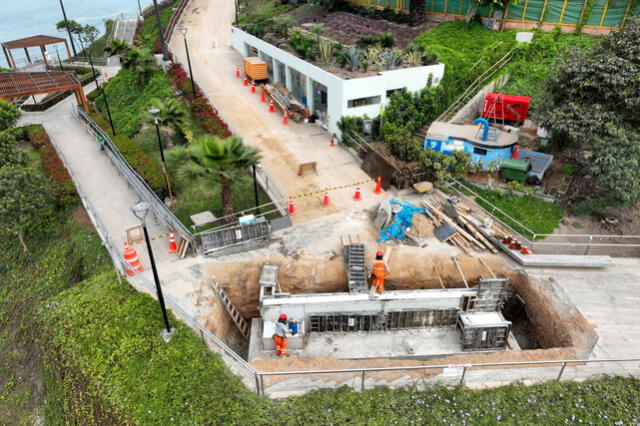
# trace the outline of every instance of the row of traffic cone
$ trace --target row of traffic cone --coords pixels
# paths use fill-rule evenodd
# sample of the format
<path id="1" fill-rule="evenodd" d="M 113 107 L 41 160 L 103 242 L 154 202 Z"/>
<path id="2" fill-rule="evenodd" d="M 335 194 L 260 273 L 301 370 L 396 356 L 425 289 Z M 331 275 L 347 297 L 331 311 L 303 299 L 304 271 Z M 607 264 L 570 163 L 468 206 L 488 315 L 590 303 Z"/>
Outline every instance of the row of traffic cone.
<path id="1" fill-rule="evenodd" d="M 296 215 L 296 210 L 294 202 L 293 197 L 289 197 L 288 214 L 290 216 Z M 327 189 L 323 192 L 322 207 L 328 207 L 331 205 Z M 362 196 L 360 187 L 356 187 L 356 189 L 353 197 L 354 201 L 362 201 Z M 377 179 L 376 186 L 374 190 L 375 194 L 382 194 L 381 185 L 381 179 L 380 175 Z"/>
<path id="2" fill-rule="evenodd" d="M 267 102 L 265 94 L 264 86 L 261 86 L 261 103 L 265 103 Z M 287 111 L 284 111 L 283 116 L 283 125 L 288 125 L 289 119 Z M 275 112 L 275 108 L 273 100 L 270 100 L 269 105 L 269 112 Z M 243 86 L 249 86 L 249 81 L 246 74 L 243 79 Z M 251 84 L 251 93 L 256 93 L 256 89 L 255 80 Z M 240 70 L 238 65 L 236 68 L 236 78 L 241 78 Z M 311 114 L 307 110 L 306 116 L 307 120 Z M 333 144 L 333 137 L 332 139 L 332 146 Z"/>
<path id="3" fill-rule="evenodd" d="M 522 255 L 526 255 L 531 253 L 529 249 L 525 246 L 521 244 L 518 240 L 508 235 L 507 235 L 503 237 L 501 242 L 511 250 L 520 251 Z"/>
<path id="4" fill-rule="evenodd" d="M 125 260 L 129 266 L 126 271 L 128 275 L 133 276 L 138 272 L 142 272 L 143 268 L 137 254 L 137 251 L 132 247 L 131 247 L 126 240 L 124 243 L 124 252 L 123 256 Z M 177 246 L 173 230 L 170 230 L 169 235 L 169 244 L 168 253 L 175 253 L 177 250 Z"/>

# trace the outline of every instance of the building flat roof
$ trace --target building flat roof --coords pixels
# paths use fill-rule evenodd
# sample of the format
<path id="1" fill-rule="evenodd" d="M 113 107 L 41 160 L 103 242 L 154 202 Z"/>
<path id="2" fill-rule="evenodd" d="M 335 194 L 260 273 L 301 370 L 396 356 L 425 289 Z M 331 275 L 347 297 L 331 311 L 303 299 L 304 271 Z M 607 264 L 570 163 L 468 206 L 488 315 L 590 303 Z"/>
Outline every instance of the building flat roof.
<path id="1" fill-rule="evenodd" d="M 2 43 L 2 46 L 7 49 L 13 49 L 29 47 L 49 45 L 48 44 L 62 43 L 66 42 L 66 39 L 62 38 L 44 35 L 36 35 L 28 37 L 5 42 Z"/>
<path id="2" fill-rule="evenodd" d="M 437 121 L 432 123 L 427 132 L 427 136 L 435 137 L 442 139 L 449 137 L 466 140 L 475 144 L 491 147 L 506 147 L 516 144 L 518 140 L 518 136 L 514 133 L 504 131 L 493 127 L 496 133 L 495 139 L 490 137 L 485 141 L 481 140 L 483 129 L 481 124 L 475 125 L 461 125 Z"/>

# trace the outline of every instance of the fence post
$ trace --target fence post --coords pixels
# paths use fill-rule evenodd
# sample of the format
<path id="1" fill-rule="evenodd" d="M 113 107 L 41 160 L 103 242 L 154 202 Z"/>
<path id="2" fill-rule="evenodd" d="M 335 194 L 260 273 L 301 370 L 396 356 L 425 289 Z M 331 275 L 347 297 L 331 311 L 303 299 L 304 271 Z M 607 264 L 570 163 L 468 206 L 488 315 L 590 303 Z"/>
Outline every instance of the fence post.
<path id="1" fill-rule="evenodd" d="M 464 381 L 466 373 L 467 367 L 465 366 L 464 365 L 460 381 L 460 385 L 461 387 L 464 386 Z"/>
<path id="2" fill-rule="evenodd" d="M 361 391 L 364 391 L 365 389 L 365 370 L 362 370 L 361 375 Z"/>
<path id="3" fill-rule="evenodd" d="M 265 395 L 264 386 L 264 376 L 260 375 L 259 374 L 260 380 L 260 395 L 263 396 Z"/>
<path id="4" fill-rule="evenodd" d="M 256 372 L 254 376 L 255 376 L 256 388 L 256 392 L 259 397 L 261 394 L 260 381 L 260 377 L 259 373 Z"/>
<path id="5" fill-rule="evenodd" d="M 559 373 L 557 377 L 556 381 L 559 382 L 562 376 L 564 371 L 567 364 L 567 362 L 563 362 L 563 364 Z"/>

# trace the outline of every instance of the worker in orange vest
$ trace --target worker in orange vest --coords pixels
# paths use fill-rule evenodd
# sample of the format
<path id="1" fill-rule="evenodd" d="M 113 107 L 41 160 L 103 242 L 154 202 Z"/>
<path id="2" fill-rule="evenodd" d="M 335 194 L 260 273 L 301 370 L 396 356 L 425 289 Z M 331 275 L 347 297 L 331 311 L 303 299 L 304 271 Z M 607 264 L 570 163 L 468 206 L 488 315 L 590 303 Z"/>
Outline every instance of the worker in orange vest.
<path id="1" fill-rule="evenodd" d="M 384 291 L 384 281 L 385 275 L 390 271 L 386 263 L 383 259 L 383 254 L 381 251 L 377 251 L 375 260 L 372 265 L 371 272 L 373 278 L 371 290 L 375 287 L 377 288 L 377 293 L 382 294 Z"/>
<path id="2" fill-rule="evenodd" d="M 281 313 L 275 327 L 275 333 L 273 334 L 273 338 L 275 342 L 277 356 L 289 356 L 287 351 L 286 340 L 286 335 L 288 331 L 287 318 L 287 314 Z"/>

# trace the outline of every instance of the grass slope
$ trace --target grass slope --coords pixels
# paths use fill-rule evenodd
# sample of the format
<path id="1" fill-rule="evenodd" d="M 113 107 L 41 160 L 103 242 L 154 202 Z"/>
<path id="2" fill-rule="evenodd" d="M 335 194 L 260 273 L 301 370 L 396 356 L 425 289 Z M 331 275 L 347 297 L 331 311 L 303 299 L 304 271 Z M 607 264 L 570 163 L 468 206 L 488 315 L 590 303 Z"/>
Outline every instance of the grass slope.
<path id="1" fill-rule="evenodd" d="M 82 391 L 98 399 L 97 407 L 111 408 L 118 422 L 141 424 L 468 424 L 558 424 L 568 422 L 574 424 L 610 424 L 616 421 L 635 424 L 639 419 L 637 409 L 640 403 L 640 380 L 620 378 L 584 382 L 550 383 L 528 387 L 517 384 L 492 390 L 474 391 L 436 387 L 421 391 L 413 389 L 393 390 L 381 388 L 358 393 L 345 388 L 318 391 L 309 395 L 275 402 L 256 396 L 245 388 L 216 355 L 212 354 L 191 330 L 177 322 L 178 332 L 167 345 L 159 337 L 162 321 L 157 304 L 150 296 L 136 292 L 126 285 L 119 285 L 112 273 L 105 273 L 55 297 L 40 316 L 52 352 L 56 354 L 62 371 L 74 371 L 84 379 Z M 81 422 L 101 422 L 101 413 L 89 410 L 66 419 Z"/>

